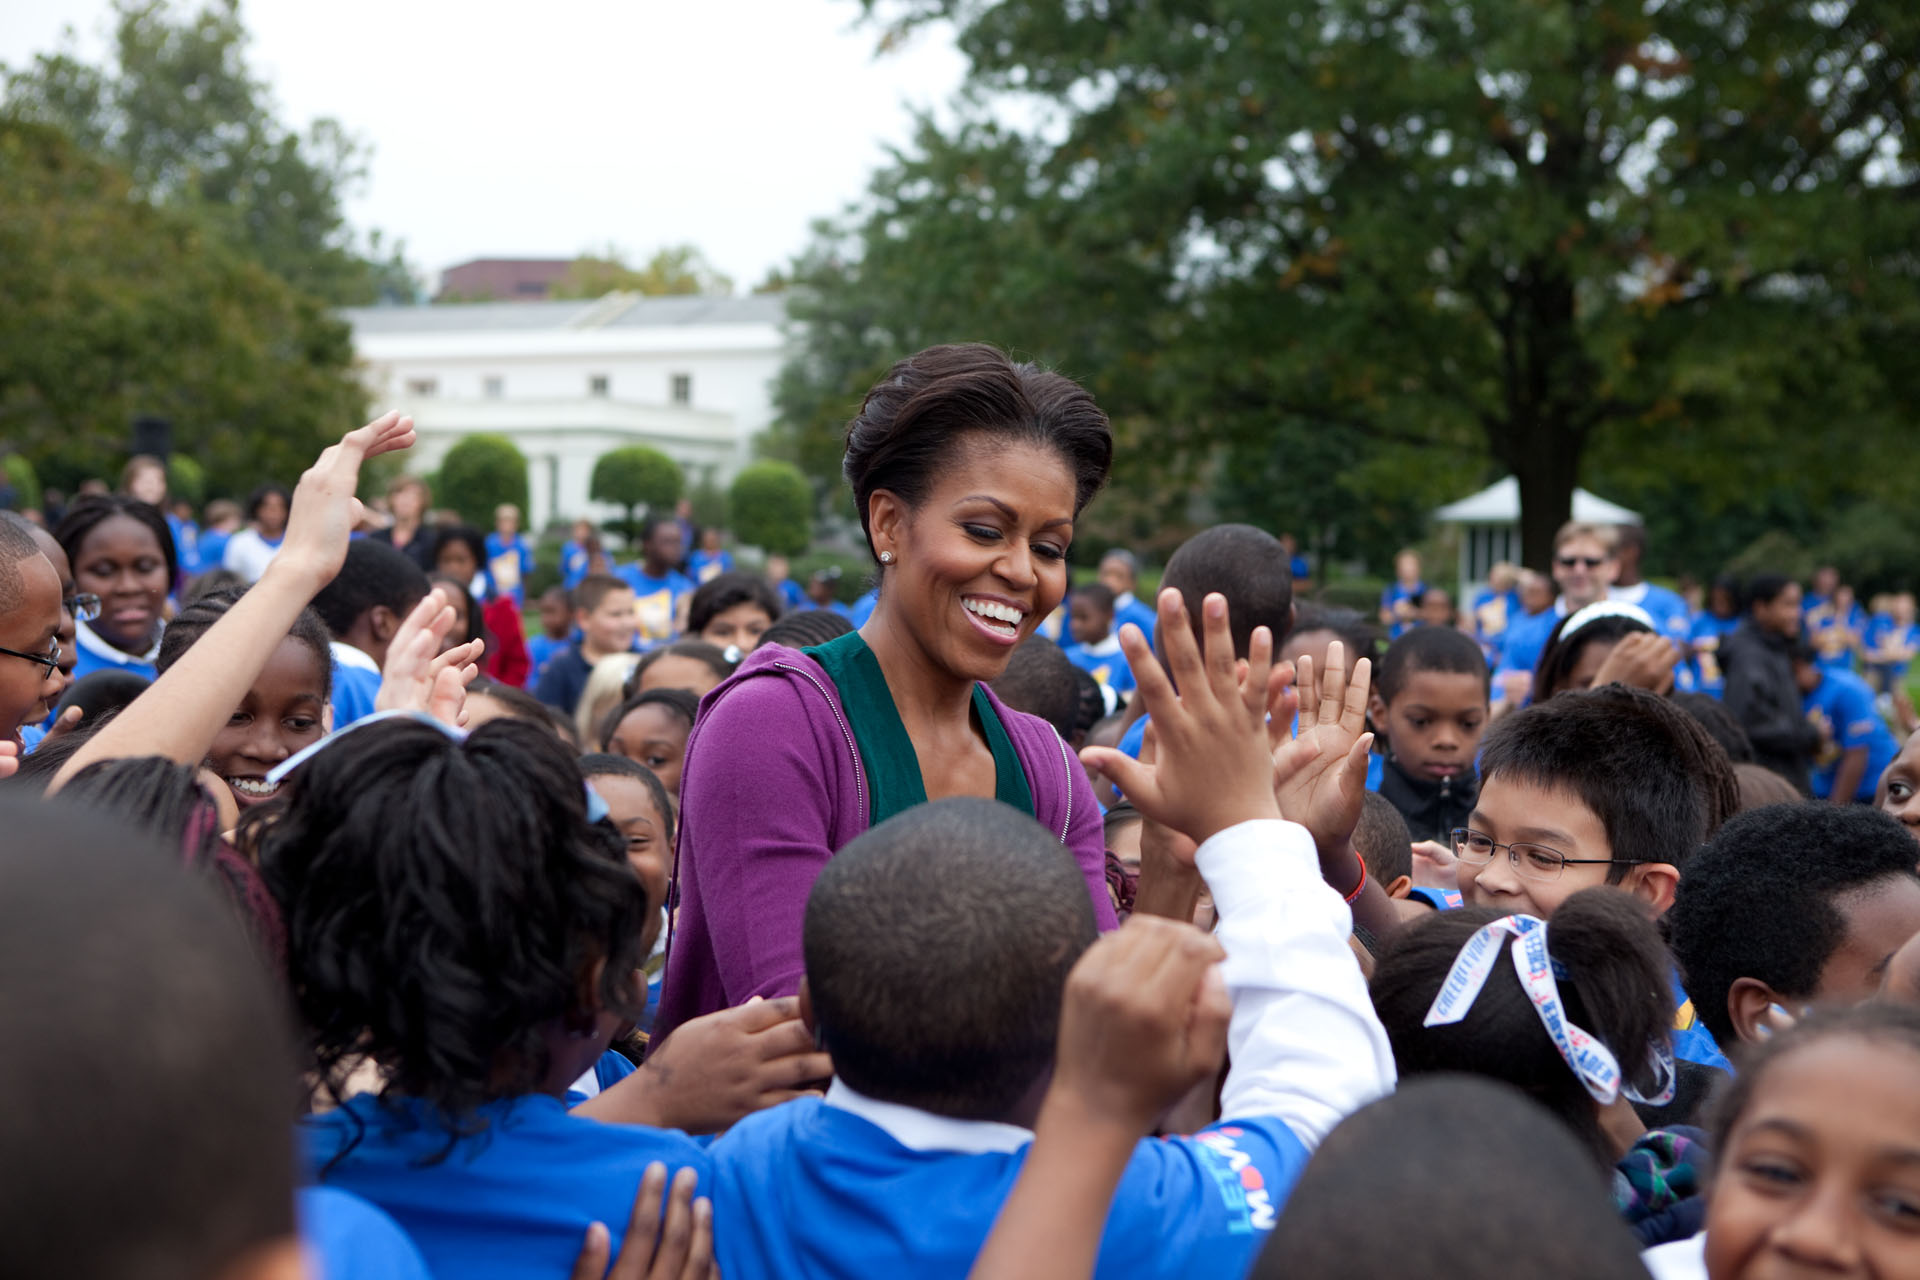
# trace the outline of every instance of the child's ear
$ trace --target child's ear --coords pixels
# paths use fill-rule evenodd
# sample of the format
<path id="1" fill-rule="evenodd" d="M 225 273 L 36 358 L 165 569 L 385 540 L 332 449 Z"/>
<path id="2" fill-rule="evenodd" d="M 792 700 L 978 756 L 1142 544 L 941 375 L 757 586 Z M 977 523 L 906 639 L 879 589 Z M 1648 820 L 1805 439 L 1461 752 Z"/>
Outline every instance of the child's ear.
<path id="1" fill-rule="evenodd" d="M 1404 899 L 1408 897 L 1412 886 L 1411 876 L 1403 874 L 1399 876 L 1385 886 L 1386 892 L 1389 899 Z"/>
<path id="2" fill-rule="evenodd" d="M 1648 906 L 1650 915 L 1657 920 L 1672 906 L 1677 889 L 1679 873 L 1676 867 L 1663 863 L 1650 863 L 1634 867 L 1625 887 Z"/>
<path id="3" fill-rule="evenodd" d="M 1387 706 L 1376 689 L 1370 691 L 1368 697 L 1368 716 L 1374 725 L 1384 724 L 1387 710 Z"/>
<path id="4" fill-rule="evenodd" d="M 818 1030 L 808 979 L 803 975 L 798 986 L 797 995 L 800 1019 L 809 1032 L 818 1037 Z"/>
<path id="5" fill-rule="evenodd" d="M 1759 1043 L 1765 1040 L 1773 1028 L 1768 1017 L 1770 1008 L 1781 1002 L 1779 996 L 1766 982 L 1754 978 L 1742 977 L 1735 980 L 1727 994 L 1727 1011 L 1737 1037 L 1743 1043 Z"/>
<path id="6" fill-rule="evenodd" d="M 368 614 L 368 624 L 370 632 L 376 642 L 384 644 L 390 641 L 400 625 L 400 619 L 389 607 L 382 605 L 375 605 Z"/>

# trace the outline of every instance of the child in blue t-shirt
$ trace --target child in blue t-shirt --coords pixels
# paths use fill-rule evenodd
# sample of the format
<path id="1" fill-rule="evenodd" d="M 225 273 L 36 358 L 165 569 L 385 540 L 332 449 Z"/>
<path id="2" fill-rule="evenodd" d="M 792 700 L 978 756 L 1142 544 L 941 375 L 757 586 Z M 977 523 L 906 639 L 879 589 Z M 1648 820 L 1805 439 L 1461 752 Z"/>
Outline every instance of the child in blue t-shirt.
<path id="1" fill-rule="evenodd" d="M 673 641 L 680 633 L 682 601 L 694 591 L 694 582 L 675 568 L 681 557 L 681 536 L 679 524 L 669 516 L 647 520 L 642 533 L 642 559 L 615 572 L 634 590 L 637 639 L 642 649 Z"/>
<path id="2" fill-rule="evenodd" d="M 1689 639 L 1697 689 L 1718 698 L 1724 690 L 1725 680 L 1719 653 L 1721 642 L 1739 626 L 1742 617 L 1739 584 L 1736 578 L 1725 576 L 1715 579 L 1709 590 L 1706 609 L 1694 617 L 1690 625 Z"/>
<path id="3" fill-rule="evenodd" d="M 1395 556 L 1395 578 L 1382 593 L 1379 610 L 1380 623 L 1389 630 L 1389 638 L 1396 638 L 1414 624 L 1420 599 L 1427 589 L 1422 577 L 1422 563 L 1418 552 L 1403 550 Z"/>
<path id="4" fill-rule="evenodd" d="M 1873 615 L 1865 635 L 1865 655 L 1869 680 L 1879 693 L 1893 693 L 1903 684 L 1916 654 L 1920 654 L 1920 621 L 1916 621 L 1916 602 L 1913 592 L 1903 591 L 1889 597 L 1887 611 Z"/>
<path id="5" fill-rule="evenodd" d="M 1070 595 L 1068 625 L 1072 639 L 1062 647 L 1069 660 L 1076 666 L 1092 675 L 1103 687 L 1121 695 L 1131 694 L 1136 684 L 1114 628 L 1114 597 L 1111 589 L 1096 581 L 1076 586 Z"/>
<path id="6" fill-rule="evenodd" d="M 1853 671 L 1855 655 L 1861 651 L 1868 620 L 1865 610 L 1859 605 L 1850 586 L 1842 584 L 1835 587 L 1830 597 L 1807 611 L 1804 624 L 1807 642 L 1814 648 L 1817 662 L 1823 670 Z"/>
<path id="7" fill-rule="evenodd" d="M 1098 943 L 1084 878 L 1056 838 L 1007 804 L 957 796 L 907 810 L 854 839 L 826 865 L 809 896 L 803 927 L 804 996 L 837 1075 L 824 1099 L 804 1099 L 745 1119 L 712 1147 L 718 1266 L 730 1280 L 780 1276 L 963 1275 L 1028 1161 L 1056 1166 L 1072 1143 L 1051 1142 L 1045 1081 L 1074 1083 L 1078 1024 L 1062 1020 L 1062 986 L 1099 985 L 1117 999 L 1142 981 L 1186 1015 L 1211 942 L 1186 924 L 1134 918 L 1124 934 Z M 1094 763 L 1113 771 L 1144 814 L 1196 841 L 1196 865 L 1212 894 L 1225 961 L 1204 1022 L 1217 1026 L 1222 985 L 1230 1003 L 1231 1066 L 1221 1091 L 1221 1120 L 1190 1137 L 1119 1142 L 1099 1155 L 1117 1184 L 1093 1275 L 1139 1277 L 1244 1274 L 1314 1146 L 1343 1115 L 1392 1088 L 1393 1062 L 1349 948 L 1350 909 L 1322 877 L 1316 835 L 1279 817 L 1263 697 L 1249 705 L 1231 661 L 1226 617 L 1208 619 L 1207 665 L 1186 627 L 1161 628 L 1180 695 L 1157 668 L 1141 682 L 1155 713 L 1161 751 L 1151 769 L 1104 749 Z M 1202 1035 L 1159 1102 L 1218 1071 L 1220 1042 Z M 1247 681 L 1266 690 L 1270 636 L 1256 637 Z M 1129 1104 L 1125 1114 L 1100 1117 L 1130 1131 L 1159 1108 Z M 1359 742 L 1328 762 L 1351 772 Z"/>
<path id="8" fill-rule="evenodd" d="M 722 530 L 710 527 L 700 530 L 699 544 L 688 557 L 688 574 L 696 585 L 704 584 L 723 573 L 732 571 L 735 564 L 733 556 L 724 548 L 724 536 Z"/>
<path id="9" fill-rule="evenodd" d="M 527 687 L 535 687 L 550 660 L 567 649 L 572 642 L 575 630 L 568 590 L 555 585 L 543 593 L 538 602 L 538 615 L 542 631 L 527 639 L 531 669 Z"/>
<path id="10" fill-rule="evenodd" d="M 512 719 L 485 723 L 470 736 L 412 718 L 364 723 L 293 765 L 285 810 L 259 834 L 255 853 L 288 922 L 288 974 L 321 1093 L 339 1105 L 303 1124 L 309 1157 L 318 1182 L 360 1195 L 391 1215 L 412 1237 L 434 1274 L 540 1278 L 567 1274 L 591 1223 L 625 1224 L 642 1176 L 650 1164 L 707 1172 L 706 1153 L 684 1134 L 633 1124 L 608 1124 L 568 1113 L 563 1096 L 644 1006 L 636 974 L 651 946 L 659 914 L 624 856 L 624 840 L 590 813 L 588 792 L 569 752 L 546 727 Z M 380 1091 L 342 1097 L 348 1070 L 363 1060 L 380 1066 Z"/>
<path id="11" fill-rule="evenodd" d="M 1803 710 L 1820 731 L 1822 745 L 1815 758 L 1812 779 L 1813 794 L 1819 798 L 1872 803 L 1882 774 L 1898 753 L 1901 745 L 1876 709 L 1874 692 L 1865 680 L 1850 671 L 1823 668 L 1810 650 L 1803 648 L 1795 653 L 1794 673 L 1803 696 Z"/>
<path id="12" fill-rule="evenodd" d="M 521 513 L 517 506 L 511 503 L 498 505 L 494 514 L 494 530 L 485 536 L 484 545 L 487 571 L 497 591 L 510 596 L 516 603 L 524 605 L 526 580 L 531 576 L 535 564 L 532 546 L 520 530 Z"/>

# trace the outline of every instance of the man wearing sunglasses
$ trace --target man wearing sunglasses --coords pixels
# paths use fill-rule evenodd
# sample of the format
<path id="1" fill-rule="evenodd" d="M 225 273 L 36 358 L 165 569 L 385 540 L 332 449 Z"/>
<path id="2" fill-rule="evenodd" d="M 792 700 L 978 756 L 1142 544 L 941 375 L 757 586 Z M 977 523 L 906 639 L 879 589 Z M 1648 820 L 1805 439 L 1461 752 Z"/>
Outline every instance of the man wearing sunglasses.
<path id="1" fill-rule="evenodd" d="M 1508 626 L 1494 683 L 1497 697 L 1504 690 L 1509 707 L 1523 704 L 1542 650 L 1558 622 L 1575 611 L 1606 598 L 1618 575 L 1617 536 L 1613 527 L 1576 521 L 1564 524 L 1556 534 L 1551 572 L 1560 593 L 1552 609 L 1516 620 Z"/>
<path id="2" fill-rule="evenodd" d="M 58 698 L 65 684 L 59 635 L 64 622 L 60 578 L 50 561 L 41 553 L 32 534 L 13 521 L 0 519 L 0 741 L 18 742 L 22 722 L 40 706 Z"/>

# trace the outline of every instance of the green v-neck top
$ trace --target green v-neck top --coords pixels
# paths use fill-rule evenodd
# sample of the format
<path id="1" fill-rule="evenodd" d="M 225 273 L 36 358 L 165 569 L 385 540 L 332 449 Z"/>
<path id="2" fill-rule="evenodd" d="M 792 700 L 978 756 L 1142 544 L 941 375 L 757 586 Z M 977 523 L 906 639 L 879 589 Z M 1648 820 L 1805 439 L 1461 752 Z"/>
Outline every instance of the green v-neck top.
<path id="1" fill-rule="evenodd" d="M 908 734 L 875 655 L 856 630 L 804 651 L 824 668 L 838 690 L 867 777 L 871 826 L 928 801 L 917 750 Z M 1031 788 L 1010 738 L 984 687 L 976 683 L 972 694 L 973 716 L 983 731 L 994 762 L 997 799 L 1031 816 L 1036 813 Z"/>

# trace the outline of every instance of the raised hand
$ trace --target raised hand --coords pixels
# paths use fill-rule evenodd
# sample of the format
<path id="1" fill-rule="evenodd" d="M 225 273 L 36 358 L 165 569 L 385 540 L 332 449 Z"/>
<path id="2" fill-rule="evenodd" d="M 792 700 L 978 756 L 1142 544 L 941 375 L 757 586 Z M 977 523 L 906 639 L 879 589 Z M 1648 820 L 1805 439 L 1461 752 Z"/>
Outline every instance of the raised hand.
<path id="1" fill-rule="evenodd" d="M 1369 659 L 1361 658 L 1348 679 L 1343 645 L 1336 641 L 1328 647 L 1326 666 L 1315 693 L 1315 674 L 1311 656 L 1300 658 L 1299 685 L 1313 705 L 1302 704 L 1297 734 L 1272 753 L 1273 782 L 1282 815 L 1307 827 L 1322 853 L 1346 846 L 1359 821 L 1366 788 L 1367 757 L 1374 736 L 1364 730 L 1371 668 Z"/>
<path id="2" fill-rule="evenodd" d="M 399 627 L 390 643 L 375 704 L 376 710 L 421 710 L 456 728 L 463 721 L 466 688 L 478 674 L 477 662 L 485 645 L 479 639 L 439 651 L 457 615 L 443 591 L 436 587 L 416 605 Z"/>
<path id="3" fill-rule="evenodd" d="M 591 1224 L 569 1280 L 716 1280 L 719 1274 L 713 1256 L 711 1202 L 694 1196 L 698 1174 L 688 1166 L 677 1171 L 669 1193 L 665 1165 L 655 1162 L 645 1169 L 619 1254 L 609 1273 L 610 1234 L 603 1223 Z M 662 1213 L 663 1193 L 667 1202 Z"/>
<path id="4" fill-rule="evenodd" d="M 1595 688 L 1615 682 L 1664 695 L 1671 692 L 1676 655 L 1673 645 L 1661 635 L 1651 632 L 1634 632 L 1623 637 L 1603 661 L 1594 679 Z"/>
<path id="5" fill-rule="evenodd" d="M 1052 1090 L 1061 1091 L 1088 1115 L 1105 1116 L 1137 1137 L 1148 1134 L 1158 1117 L 1201 1081 L 1212 1078 L 1223 1062 L 1232 1005 L 1216 964 L 1226 956 L 1218 941 L 1188 924 L 1137 915 L 1092 945 L 1069 973 L 1064 994 Z"/>
<path id="6" fill-rule="evenodd" d="M 270 563 L 281 574 L 297 574 L 316 590 L 334 577 L 343 563 L 351 531 L 362 521 L 364 510 L 355 496 L 362 464 L 368 459 L 412 446 L 415 439 L 412 418 L 392 411 L 348 433 L 336 444 L 328 447 L 300 479 L 294 491 L 283 545 Z"/>
<path id="7" fill-rule="evenodd" d="M 1145 700 L 1158 742 L 1158 759 L 1151 767 L 1110 748 L 1086 748 L 1081 759 L 1110 778 L 1145 816 L 1182 832 L 1199 845 L 1218 832 L 1246 820 L 1279 817 L 1274 797 L 1265 714 L 1272 677 L 1272 635 L 1265 626 L 1254 630 L 1245 664 L 1235 658 L 1224 596 L 1210 593 L 1203 602 L 1204 655 L 1195 640 L 1181 593 L 1169 589 L 1160 593 L 1157 628 L 1171 677 L 1154 658 L 1137 627 L 1122 628 L 1122 646 L 1135 672 L 1139 696 Z"/>

